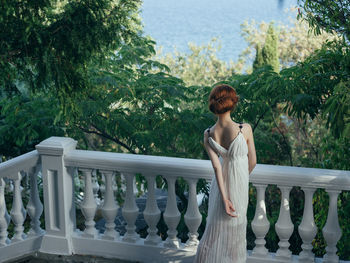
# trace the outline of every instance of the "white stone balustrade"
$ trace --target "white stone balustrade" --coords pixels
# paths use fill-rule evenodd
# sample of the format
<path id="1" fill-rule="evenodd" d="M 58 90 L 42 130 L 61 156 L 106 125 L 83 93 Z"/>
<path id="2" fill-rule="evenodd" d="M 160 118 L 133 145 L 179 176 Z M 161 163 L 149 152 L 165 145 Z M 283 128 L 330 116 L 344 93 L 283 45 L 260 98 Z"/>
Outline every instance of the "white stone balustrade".
<path id="1" fill-rule="evenodd" d="M 69 138 L 52 137 L 37 145 L 37 150 L 0 164 L 0 262 L 38 251 L 49 254 L 83 254 L 143 262 L 192 262 L 198 242 L 198 228 L 202 220 L 197 201 L 196 187 L 199 179 L 211 180 L 214 174 L 210 161 L 181 158 L 76 150 L 76 141 Z M 258 164 L 250 177 L 250 181 L 257 190 L 257 201 L 255 215 L 252 224 L 252 229 L 256 237 L 254 250 L 249 252 L 247 263 L 280 262 L 316 262 L 312 250 L 312 242 L 315 237 L 317 229 L 314 220 L 312 199 L 316 189 L 326 189 L 329 196 L 329 206 L 326 224 L 322 230 L 327 246 L 324 258 L 318 258 L 317 262 L 339 262 L 336 246 L 342 234 L 339 224 L 337 208 L 339 193 L 350 190 L 350 171 L 345 171 Z M 268 185 L 277 185 L 281 190 L 281 204 L 279 218 L 274 227 L 280 240 L 278 252 L 268 253 L 265 239 L 270 227 L 266 213 L 265 192 Z M 298 231 L 303 242 L 300 255 L 291 255 L 288 240 L 295 229 L 290 217 L 289 196 L 292 186 L 300 186 L 305 193 L 304 212 Z M 139 212 L 135 200 L 133 184 L 135 179 L 135 174 L 142 174 L 147 180 L 147 196 L 146 205 L 143 215 L 148 226 L 148 234 L 144 240 L 135 230 L 135 221 Z M 175 182 L 180 176 L 188 182 L 188 204 L 184 217 L 189 239 L 184 243 L 180 240 L 176 229 L 180 221 L 181 215 L 178 209 L 175 191 Z M 168 237 L 164 242 L 157 232 L 157 225 L 161 217 L 155 193 L 155 177 L 160 174 L 167 181 L 168 189 L 167 204 L 163 217 L 168 229 Z M 127 223 L 127 232 L 120 238 L 114 222 L 119 207 L 115 199 L 116 184 L 114 179 L 117 172 L 126 179 L 126 195 L 122 209 L 122 213 Z M 76 183 L 73 178 L 77 170 L 81 171 L 85 182 L 80 209 L 84 215 L 86 228 L 81 232 L 77 230 L 76 223 L 74 187 Z M 97 190 L 102 192 L 100 210 L 106 222 L 105 234 L 98 234 L 94 220 L 97 214 Z M 21 190 L 22 173 L 26 173 L 29 186 L 29 201 L 25 210 L 22 203 Z M 13 195 L 11 213 L 7 213 L 5 191 L 13 184 Z M 30 218 L 31 229 L 24 234 L 23 227 L 26 211 Z M 94 172 L 102 175 L 103 185 L 97 187 Z M 12 223 L 15 227 L 14 235 L 10 241 L 7 231 Z M 44 210 L 45 217 L 45 231 L 41 229 L 40 220 Z M 38 186 L 38 174 L 42 177 L 42 186 Z M 43 203 L 38 196 L 43 187 Z"/>
<path id="2" fill-rule="evenodd" d="M 0 262 L 18 257 L 25 254 L 32 253 L 39 250 L 44 232 L 40 227 L 39 219 L 43 209 L 41 202 L 39 198 L 36 178 L 37 174 L 40 170 L 39 155 L 36 150 L 12 159 L 0 164 Z M 27 214 L 29 214 L 31 228 L 25 234 L 24 227 L 25 220 Z M 29 200 L 27 205 L 27 209 L 24 208 L 21 196 L 29 193 Z M 10 240 L 8 232 L 11 224 L 14 226 L 12 238 Z M 9 214 L 7 209 L 6 204 L 12 202 L 12 207 Z M 21 185 L 22 181 L 26 188 L 26 192 Z M 7 196 L 5 194 L 7 190 Z"/>

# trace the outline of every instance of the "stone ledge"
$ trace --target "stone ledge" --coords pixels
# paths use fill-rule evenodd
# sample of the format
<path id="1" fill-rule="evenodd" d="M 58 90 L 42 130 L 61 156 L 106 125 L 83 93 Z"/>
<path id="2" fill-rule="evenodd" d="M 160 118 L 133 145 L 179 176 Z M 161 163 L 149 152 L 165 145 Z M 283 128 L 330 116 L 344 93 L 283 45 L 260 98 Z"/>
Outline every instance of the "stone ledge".
<path id="1" fill-rule="evenodd" d="M 52 255 L 38 252 L 26 256 L 21 258 L 13 259 L 15 260 L 6 261 L 6 263 L 61 263 L 101 263 L 138 263 L 134 261 L 129 261 L 117 259 L 109 259 L 101 257 L 96 256 L 78 255 L 65 256 L 59 255 Z"/>

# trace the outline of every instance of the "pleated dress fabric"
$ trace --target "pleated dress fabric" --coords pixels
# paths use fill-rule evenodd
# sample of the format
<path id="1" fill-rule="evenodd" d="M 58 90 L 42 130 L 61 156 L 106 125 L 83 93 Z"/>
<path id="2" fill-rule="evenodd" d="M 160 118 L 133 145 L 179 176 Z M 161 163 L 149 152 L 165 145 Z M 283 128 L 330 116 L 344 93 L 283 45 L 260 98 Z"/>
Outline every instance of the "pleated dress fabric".
<path id="1" fill-rule="evenodd" d="M 249 184 L 248 147 L 245 139 L 241 131 L 240 131 L 227 150 L 219 144 L 211 137 L 208 138 L 211 147 L 219 154 L 222 167 L 224 185 L 227 189 L 228 196 L 232 203 L 236 211 L 237 217 L 232 217 L 225 213 L 225 209 L 215 175 L 211 183 L 209 195 L 208 213 L 205 230 L 197 248 L 197 252 L 193 263 L 240 263 L 246 262 L 246 234 L 247 220 L 246 216 L 248 204 L 249 192 L 248 194 Z"/>

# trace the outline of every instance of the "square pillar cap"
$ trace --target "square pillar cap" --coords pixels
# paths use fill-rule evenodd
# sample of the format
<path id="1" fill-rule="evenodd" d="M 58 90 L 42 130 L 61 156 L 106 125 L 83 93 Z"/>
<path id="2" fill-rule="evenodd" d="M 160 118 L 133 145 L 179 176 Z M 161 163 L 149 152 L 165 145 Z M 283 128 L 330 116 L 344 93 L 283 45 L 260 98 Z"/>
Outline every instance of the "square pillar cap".
<path id="1" fill-rule="evenodd" d="M 48 155 L 61 156 L 72 150 L 75 150 L 77 143 L 77 141 L 71 138 L 67 137 L 58 137 L 52 136 L 39 143 L 36 147 L 37 150 L 40 155 Z"/>

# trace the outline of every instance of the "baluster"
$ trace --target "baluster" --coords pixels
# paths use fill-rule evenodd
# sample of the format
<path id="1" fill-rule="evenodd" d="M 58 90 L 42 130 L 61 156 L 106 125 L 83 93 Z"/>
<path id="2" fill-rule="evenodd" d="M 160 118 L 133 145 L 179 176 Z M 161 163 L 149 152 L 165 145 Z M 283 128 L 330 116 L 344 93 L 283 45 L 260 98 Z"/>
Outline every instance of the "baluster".
<path id="1" fill-rule="evenodd" d="M 144 177 L 146 177 L 148 188 L 147 196 L 146 205 L 144 212 L 143 211 L 144 218 L 149 227 L 147 231 L 148 235 L 145 240 L 144 244 L 156 245 L 160 243 L 161 239 L 159 235 L 157 235 L 157 224 L 159 221 L 161 213 L 158 207 L 155 196 L 155 177 L 151 175 L 147 175 Z"/>
<path id="2" fill-rule="evenodd" d="M 270 226 L 270 224 L 267 218 L 266 212 L 265 199 L 265 193 L 267 185 L 256 184 L 252 184 L 256 187 L 257 193 L 257 199 L 255 215 L 253 220 L 251 224 L 252 228 L 253 231 L 256 237 L 255 243 L 256 245 L 251 253 L 255 256 L 263 256 L 267 257 L 268 251 L 265 246 L 266 242 L 265 237 L 269 230 Z"/>
<path id="3" fill-rule="evenodd" d="M 327 221 L 322 231 L 322 232 L 327 244 L 326 253 L 323 258 L 324 262 L 327 263 L 339 262 L 339 258 L 336 254 L 337 250 L 336 245 L 341 238 L 342 232 L 339 225 L 338 218 L 337 206 L 337 202 L 338 194 L 342 191 L 334 190 L 326 190 L 329 195 L 329 208 L 328 212 Z"/>
<path id="4" fill-rule="evenodd" d="M 26 236 L 23 231 L 24 229 L 23 224 L 25 220 L 26 216 L 26 212 L 23 206 L 21 192 L 21 185 L 22 173 L 18 171 L 18 175 L 16 179 L 14 179 L 14 191 L 12 208 L 10 213 L 12 220 L 15 225 L 14 229 L 15 233 L 11 240 L 12 242 L 16 242 L 24 240 Z"/>
<path id="5" fill-rule="evenodd" d="M 8 226 L 10 222 L 10 217 L 7 211 L 5 199 L 5 182 L 2 177 L 1 179 L 0 177 L 0 247 L 8 245 L 10 242 L 9 238 L 8 237 L 8 231 L 7 233 Z"/>
<path id="6" fill-rule="evenodd" d="M 101 205 L 101 201 L 99 197 L 98 196 L 99 185 L 98 182 L 97 174 L 96 170 L 93 170 L 92 175 L 92 179 L 93 191 L 94 197 L 98 207 L 102 206 Z"/>
<path id="7" fill-rule="evenodd" d="M 27 205 L 27 211 L 31 219 L 31 228 L 28 234 L 28 236 L 34 236 L 41 235 L 45 232 L 41 229 L 40 224 L 40 217 L 43 211 L 43 206 L 39 197 L 37 181 L 37 176 L 40 168 L 39 164 L 38 166 L 34 167 L 27 173 L 27 177 L 29 177 L 30 189 L 30 196 L 29 201 Z"/>
<path id="8" fill-rule="evenodd" d="M 280 241 L 278 244 L 279 248 L 276 253 L 276 259 L 284 259 L 289 260 L 291 257 L 291 252 L 289 249 L 290 244 L 288 241 L 293 232 L 294 226 L 292 222 L 290 217 L 289 196 L 290 191 L 292 187 L 286 186 L 278 186 L 281 190 L 282 194 L 281 201 L 280 212 L 278 220 L 275 225 L 275 229 Z"/>
<path id="9" fill-rule="evenodd" d="M 78 169 L 83 172 L 85 185 L 84 194 L 84 198 L 80 206 L 83 214 L 86 220 L 85 221 L 85 225 L 86 227 L 82 235 L 82 236 L 90 238 L 96 238 L 98 233 L 95 227 L 95 223 L 94 218 L 97 208 L 97 207 L 93 194 L 92 184 L 91 180 L 92 174 L 92 169 Z"/>
<path id="10" fill-rule="evenodd" d="M 315 189 L 304 187 L 302 189 L 305 194 L 305 200 L 303 216 L 302 221 L 298 228 L 299 235 L 303 241 L 302 248 L 303 249 L 299 255 L 299 262 L 314 262 L 314 255 L 312 251 L 313 247 L 311 243 L 316 235 L 317 231 L 317 227 L 315 226 L 312 201 Z"/>
<path id="11" fill-rule="evenodd" d="M 189 231 L 188 236 L 189 238 L 186 243 L 186 246 L 197 246 L 199 242 L 198 237 L 198 231 L 197 233 L 198 228 L 201 224 L 202 216 L 199 211 L 196 193 L 197 195 L 196 187 L 197 179 L 189 178 L 187 179 L 186 179 L 189 185 L 189 196 L 188 205 L 186 213 L 184 217 L 186 226 L 188 227 Z"/>
<path id="12" fill-rule="evenodd" d="M 115 200 L 113 191 L 112 187 L 112 183 L 114 176 L 114 172 L 112 171 L 103 171 L 105 170 L 101 171 L 105 179 L 105 192 L 103 205 L 101 209 L 102 210 L 102 214 L 105 219 L 106 223 L 106 225 L 105 223 L 106 229 L 103 236 L 101 237 L 104 239 L 110 240 L 114 240 L 119 237 L 119 233 L 115 230 L 115 224 L 114 222 L 117 214 L 118 208 L 118 207 Z"/>
<path id="13" fill-rule="evenodd" d="M 136 204 L 134 196 L 134 189 L 133 185 L 134 175 L 131 173 L 122 173 L 125 177 L 126 181 L 126 197 L 124 205 L 122 209 L 122 214 L 127 223 L 126 229 L 127 231 L 123 237 L 123 241 L 132 242 L 137 242 L 135 241 L 139 239 L 139 237 L 135 231 L 136 227 L 135 226 L 135 222 L 139 212 L 139 209 Z"/>
<path id="14" fill-rule="evenodd" d="M 177 237 L 177 232 L 176 228 L 180 220 L 181 215 L 179 211 L 178 211 L 176 199 L 175 188 L 175 184 L 176 178 L 172 177 L 168 176 L 170 177 L 166 177 L 166 179 L 168 183 L 168 192 L 166 209 L 163 215 L 165 223 L 166 223 L 168 227 L 168 231 L 167 232 L 168 236 L 164 243 L 164 246 L 167 247 L 179 248 L 179 240 Z"/>

